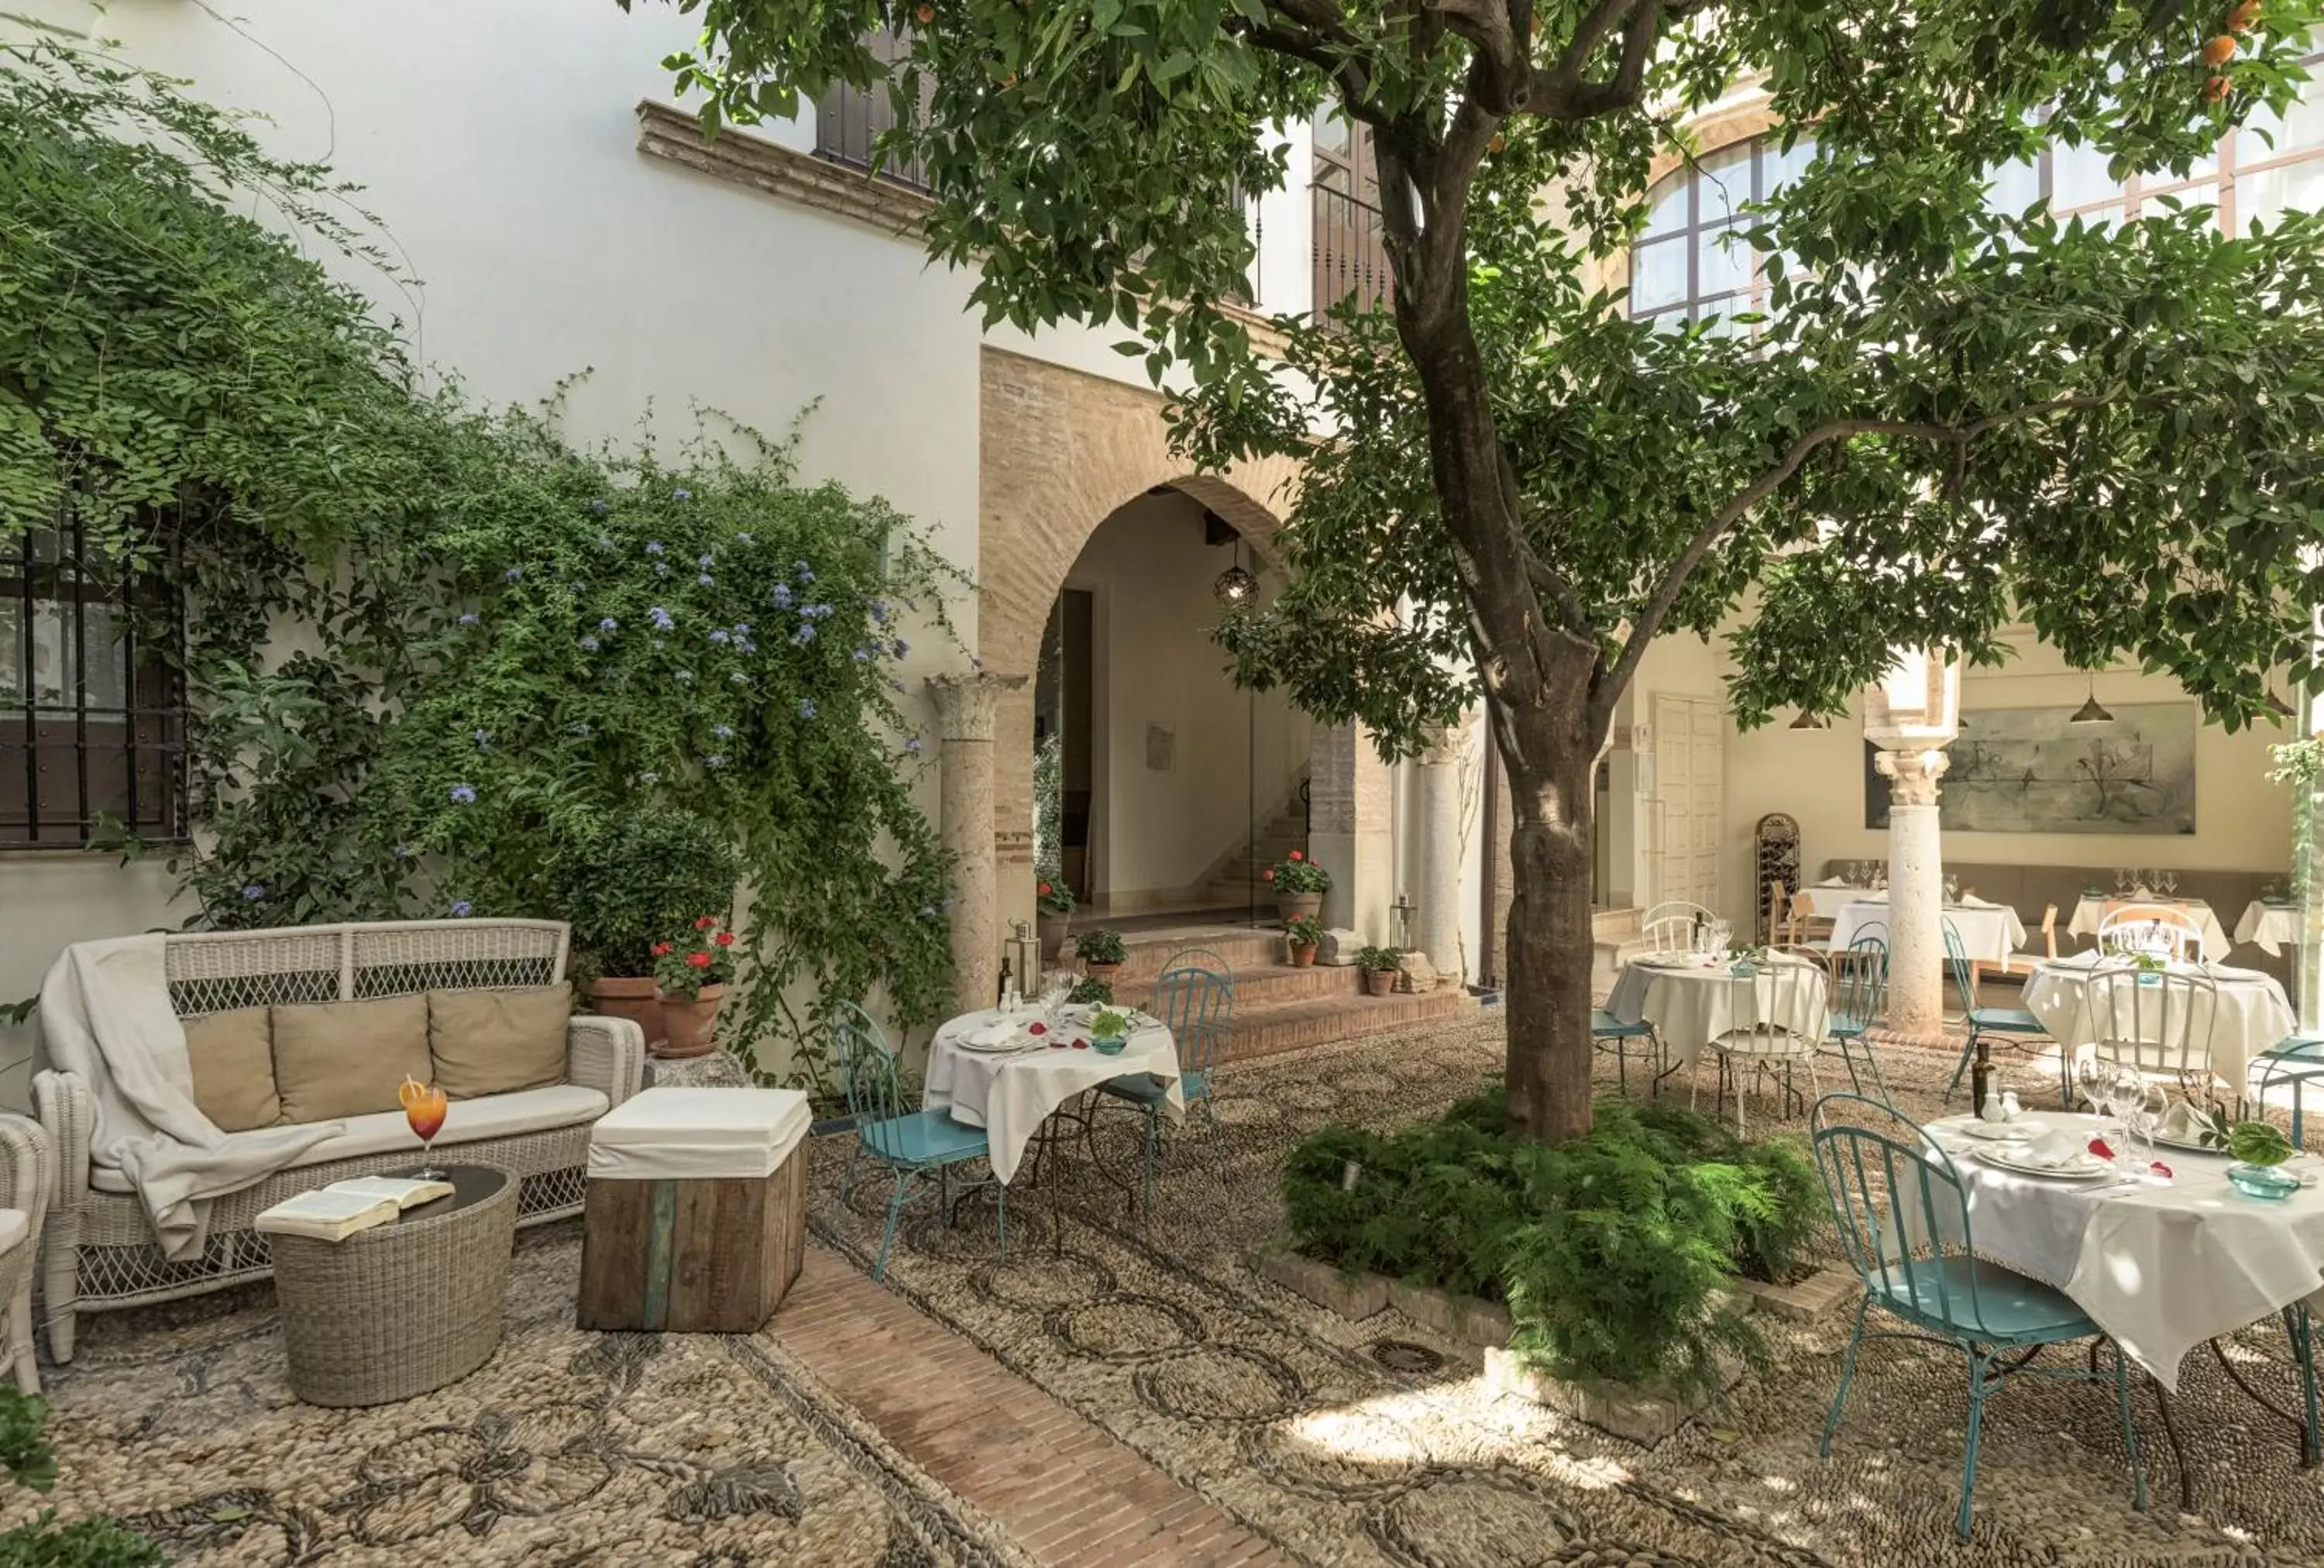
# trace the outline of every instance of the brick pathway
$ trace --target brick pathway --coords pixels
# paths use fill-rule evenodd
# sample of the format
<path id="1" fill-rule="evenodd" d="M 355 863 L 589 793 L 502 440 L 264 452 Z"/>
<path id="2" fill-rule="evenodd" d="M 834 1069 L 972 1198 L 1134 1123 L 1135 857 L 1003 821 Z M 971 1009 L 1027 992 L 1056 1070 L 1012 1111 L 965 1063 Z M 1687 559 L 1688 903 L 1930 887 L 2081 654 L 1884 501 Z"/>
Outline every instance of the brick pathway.
<path id="1" fill-rule="evenodd" d="M 1043 1564 L 1059 1568 L 1133 1563 L 1158 1568 L 1291 1568 L 1294 1560 L 1056 1399 L 916 1310 L 826 1250 L 810 1242 L 801 1275 L 767 1331 L 929 1474 L 992 1518 Z"/>

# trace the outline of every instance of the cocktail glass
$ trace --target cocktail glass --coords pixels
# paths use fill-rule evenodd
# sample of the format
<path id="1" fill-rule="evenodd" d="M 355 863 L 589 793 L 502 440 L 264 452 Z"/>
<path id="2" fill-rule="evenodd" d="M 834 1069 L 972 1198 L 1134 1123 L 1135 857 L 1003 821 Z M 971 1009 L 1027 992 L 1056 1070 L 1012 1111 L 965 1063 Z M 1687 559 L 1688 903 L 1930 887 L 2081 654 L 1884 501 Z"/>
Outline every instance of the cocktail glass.
<path id="1" fill-rule="evenodd" d="M 442 1179 L 446 1173 L 432 1167 L 432 1142 L 440 1131 L 448 1111 L 448 1096 L 441 1087 L 421 1084 L 407 1075 L 399 1090 L 399 1100 L 406 1114 L 408 1124 L 423 1143 L 423 1164 L 416 1177 L 422 1180 Z"/>

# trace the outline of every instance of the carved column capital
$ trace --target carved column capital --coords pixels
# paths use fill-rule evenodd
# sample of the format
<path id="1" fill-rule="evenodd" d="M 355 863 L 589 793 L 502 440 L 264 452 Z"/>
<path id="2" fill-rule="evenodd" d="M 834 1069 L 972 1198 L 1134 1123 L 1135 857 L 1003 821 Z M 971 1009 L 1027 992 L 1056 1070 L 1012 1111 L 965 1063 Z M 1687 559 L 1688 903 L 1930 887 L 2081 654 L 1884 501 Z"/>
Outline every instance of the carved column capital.
<path id="1" fill-rule="evenodd" d="M 1440 767 L 1455 765 L 1467 754 L 1472 729 L 1472 716 L 1466 714 L 1452 724 L 1428 724 L 1422 726 L 1422 746 L 1416 759 L 1423 767 Z"/>
<path id="2" fill-rule="evenodd" d="M 991 742 L 995 736 L 997 705 L 1001 693 L 1023 687 L 1028 679 L 1027 676 L 979 673 L 931 676 L 926 680 L 936 706 L 939 735 L 944 742 Z"/>
<path id="3" fill-rule="evenodd" d="M 1890 780 L 1890 797 L 1893 806 L 1934 806 L 1940 794 L 1938 781 L 1949 766 L 1949 754 L 1941 749 L 1932 748 L 1915 752 L 1877 752 L 1874 760 L 1876 770 Z"/>

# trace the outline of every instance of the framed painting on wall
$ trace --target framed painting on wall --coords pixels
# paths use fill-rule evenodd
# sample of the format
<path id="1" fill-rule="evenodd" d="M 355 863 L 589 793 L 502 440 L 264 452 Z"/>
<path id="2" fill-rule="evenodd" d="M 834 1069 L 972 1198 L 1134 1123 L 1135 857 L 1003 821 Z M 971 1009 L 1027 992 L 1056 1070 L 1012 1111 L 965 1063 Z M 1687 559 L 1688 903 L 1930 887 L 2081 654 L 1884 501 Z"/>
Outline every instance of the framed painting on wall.
<path id="1" fill-rule="evenodd" d="M 1939 818 L 1942 831 L 2107 835 L 2192 835 L 2196 830 L 2195 742 L 2200 717 L 2191 702 L 2117 706 L 2109 724 L 2073 725 L 2070 706 L 1965 710 L 1962 735 L 1950 746 L 1950 764 L 1940 781 Z M 1884 830 L 1888 821 L 1888 783 L 1874 769 L 1875 748 L 1865 747 L 1866 826 Z"/>

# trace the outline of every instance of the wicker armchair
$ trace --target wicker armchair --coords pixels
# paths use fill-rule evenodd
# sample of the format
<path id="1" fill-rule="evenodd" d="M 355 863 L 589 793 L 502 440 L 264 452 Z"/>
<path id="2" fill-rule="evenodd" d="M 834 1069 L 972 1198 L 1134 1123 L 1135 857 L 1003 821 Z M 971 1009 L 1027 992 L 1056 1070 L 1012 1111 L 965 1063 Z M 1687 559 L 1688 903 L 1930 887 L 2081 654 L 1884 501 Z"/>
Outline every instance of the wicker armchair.
<path id="1" fill-rule="evenodd" d="M 39 1393 L 40 1387 L 33 1338 L 32 1293 L 43 1224 L 56 1185 L 57 1174 L 51 1140 L 39 1124 L 23 1116 L 0 1113 L 0 1297 L 7 1303 L 7 1331 L 5 1353 L 0 1353 L 0 1370 L 11 1371 L 23 1393 Z"/>
<path id="2" fill-rule="evenodd" d="M 78 1314 L 175 1299 L 271 1276 L 269 1239 L 250 1228 L 254 1215 L 283 1198 L 345 1178 L 409 1167 L 415 1158 L 409 1133 L 335 1157 L 333 1146 L 364 1139 L 326 1139 L 314 1158 L 212 1203 L 203 1254 L 182 1261 L 166 1259 L 156 1245 L 145 1208 L 117 1173 L 92 1167 L 95 1092 L 79 1075 L 50 1070 L 33 1080 L 37 1115 L 55 1154 L 50 1210 L 41 1240 L 41 1293 L 51 1352 L 60 1363 L 71 1360 Z M 235 1008 L 381 998 L 452 989 L 485 989 L 563 982 L 568 928 L 554 921 L 478 920 L 362 924 L 173 935 L 166 938 L 165 973 L 180 1019 Z M 444 1156 L 506 1169 L 521 1180 L 518 1224 L 536 1224 L 581 1212 L 589 1129 L 595 1117 L 639 1092 L 645 1060 L 642 1030 L 626 1019 L 578 1015 L 569 1022 L 567 1084 L 595 1093 L 558 1095 L 549 1113 L 498 1131 L 487 1127 L 463 1138 L 456 1115 L 436 1142 Z M 482 1108 L 512 1094 L 461 1102 Z"/>

